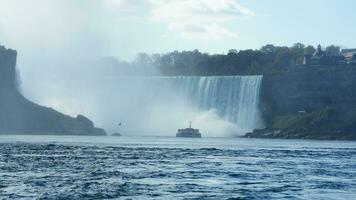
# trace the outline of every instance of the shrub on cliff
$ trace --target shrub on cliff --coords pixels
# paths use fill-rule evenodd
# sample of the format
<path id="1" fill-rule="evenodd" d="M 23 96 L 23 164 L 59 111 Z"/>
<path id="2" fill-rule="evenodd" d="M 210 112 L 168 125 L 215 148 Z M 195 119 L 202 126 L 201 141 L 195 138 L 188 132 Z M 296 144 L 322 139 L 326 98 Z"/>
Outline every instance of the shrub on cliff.
<path id="1" fill-rule="evenodd" d="M 326 130 L 332 130 L 338 128 L 337 124 L 337 115 L 334 109 L 327 106 L 326 108 L 319 110 L 314 111 L 310 113 L 302 114 L 297 114 L 299 113 L 289 115 L 279 116 L 273 119 L 272 122 L 271 128 L 276 129 L 285 129 L 307 130 L 311 132 Z"/>

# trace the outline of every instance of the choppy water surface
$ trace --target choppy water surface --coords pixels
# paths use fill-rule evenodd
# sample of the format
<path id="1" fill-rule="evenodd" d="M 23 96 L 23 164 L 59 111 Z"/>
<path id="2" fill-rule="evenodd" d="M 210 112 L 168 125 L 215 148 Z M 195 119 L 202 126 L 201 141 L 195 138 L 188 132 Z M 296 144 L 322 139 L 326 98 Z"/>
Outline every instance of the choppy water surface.
<path id="1" fill-rule="evenodd" d="M 350 142 L 283 140 L 277 140 L 205 138 L 199 139 L 132 137 L 66 137 L 44 136 L 0 136 L 0 198 L 29 199 L 108 199 L 112 198 L 121 199 L 269 199 L 273 198 L 298 199 L 354 199 L 356 195 L 356 142 Z"/>

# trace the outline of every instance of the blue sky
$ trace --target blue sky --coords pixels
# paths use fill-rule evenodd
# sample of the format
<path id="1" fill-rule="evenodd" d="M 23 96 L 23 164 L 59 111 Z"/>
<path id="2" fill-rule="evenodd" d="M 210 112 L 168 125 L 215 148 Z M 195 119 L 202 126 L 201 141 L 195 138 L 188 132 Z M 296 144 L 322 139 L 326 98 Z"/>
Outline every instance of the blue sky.
<path id="1" fill-rule="evenodd" d="M 271 0 L 265 3 L 257 0 L 242 0 L 239 2 L 254 11 L 257 14 L 247 22 L 241 26 L 240 34 L 247 38 L 246 41 L 254 41 L 254 38 L 259 38 L 253 46 L 257 47 L 265 43 L 270 43 L 284 45 L 290 45 L 299 41 L 307 44 L 311 44 L 315 45 L 320 43 L 324 45 L 334 44 L 346 47 L 352 47 L 356 46 L 356 41 L 353 39 L 356 33 L 356 29 L 353 25 L 356 21 L 356 14 L 354 11 L 356 7 L 356 1 L 350 0 L 301 0 L 295 1 Z"/>
<path id="2" fill-rule="evenodd" d="M 138 51 L 150 52 L 165 52 L 175 50 L 187 50 L 198 49 L 205 52 L 218 53 L 223 53 L 232 48 L 238 49 L 259 48 L 263 45 L 270 43 L 280 45 L 291 45 L 298 42 L 315 45 L 319 44 L 326 45 L 334 44 L 344 47 L 356 47 L 356 29 L 353 25 L 356 21 L 356 14 L 354 10 L 356 7 L 356 2 L 351 0 L 301 0 L 297 1 L 273 0 L 266 1 L 256 0 L 241 0 L 235 2 L 251 11 L 252 15 L 241 16 L 217 23 L 221 27 L 237 35 L 237 37 L 224 35 L 219 38 L 201 38 L 197 37 L 191 38 L 182 37 L 177 29 L 172 31 L 167 30 L 167 23 L 148 20 L 135 20 L 131 23 L 129 31 L 121 33 L 125 40 L 131 48 L 127 51 L 134 53 Z M 121 42 L 117 41 L 119 47 Z M 213 19 L 211 23 L 215 23 Z"/>
<path id="3" fill-rule="evenodd" d="M 289 46 L 297 42 L 315 45 L 319 44 L 326 45 L 333 44 L 345 47 L 356 47 L 356 29 L 354 25 L 356 21 L 356 1 L 349 0 L 234 0 L 77 0 L 0 0 L 0 40 L 2 44 L 20 51 L 25 60 L 44 54 L 48 56 L 71 57 L 75 54 L 79 57 L 112 56 L 124 59 L 132 59 L 138 52 L 157 53 L 162 53 L 175 50 L 189 50 L 198 49 L 204 52 L 215 53 L 223 53 L 231 49 L 255 49 L 267 44 L 285 45 Z"/>

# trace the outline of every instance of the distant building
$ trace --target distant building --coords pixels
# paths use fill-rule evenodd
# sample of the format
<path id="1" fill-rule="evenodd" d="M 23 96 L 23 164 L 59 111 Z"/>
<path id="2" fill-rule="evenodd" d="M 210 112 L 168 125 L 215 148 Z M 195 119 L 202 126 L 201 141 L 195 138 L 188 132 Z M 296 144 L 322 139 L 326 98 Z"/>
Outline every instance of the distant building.
<path id="1" fill-rule="evenodd" d="M 346 63 L 352 65 L 356 65 L 356 49 L 342 49 L 342 51 L 341 52 L 344 57 Z"/>
<path id="2" fill-rule="evenodd" d="M 311 65 L 319 65 L 326 64 L 327 58 L 327 57 L 326 53 L 322 50 L 321 45 L 320 46 L 319 44 L 317 49 L 312 56 L 310 62 Z"/>
<path id="3" fill-rule="evenodd" d="M 325 64 L 327 64 L 327 57 L 326 53 L 322 50 L 321 45 L 318 45 L 318 47 L 316 51 L 315 51 L 313 55 L 305 55 L 304 58 L 303 64 L 309 66 L 319 66 Z"/>
<path id="4" fill-rule="evenodd" d="M 351 65 L 356 65 L 356 49 L 345 49 L 341 50 L 340 54 L 334 55 L 329 55 L 324 51 L 322 50 L 321 45 L 318 45 L 318 47 L 316 51 L 315 51 L 313 55 L 306 55 L 304 56 L 303 65 L 308 66 L 332 66 Z"/>

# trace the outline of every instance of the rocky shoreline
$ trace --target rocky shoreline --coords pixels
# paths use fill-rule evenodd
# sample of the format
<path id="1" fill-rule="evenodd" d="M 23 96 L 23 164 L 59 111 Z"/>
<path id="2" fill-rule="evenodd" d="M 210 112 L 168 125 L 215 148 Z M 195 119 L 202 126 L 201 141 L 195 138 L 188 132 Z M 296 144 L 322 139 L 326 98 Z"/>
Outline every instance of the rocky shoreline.
<path id="1" fill-rule="evenodd" d="M 247 133 L 242 137 L 249 138 L 261 138 L 282 139 L 303 139 L 324 140 L 352 140 L 356 141 L 356 137 L 352 134 L 344 133 L 336 131 L 337 132 L 323 132 L 315 133 L 307 132 L 292 130 L 270 129 L 255 129 L 253 132 Z"/>
<path id="2" fill-rule="evenodd" d="M 295 139 L 307 139 L 330 140 L 356 140 L 356 107 L 328 107 L 327 107 L 310 112 L 306 112 L 282 115 L 276 115 L 266 124 L 266 128 L 262 129 L 256 129 L 249 133 L 245 133 L 245 137 L 252 138 L 272 138 Z"/>

